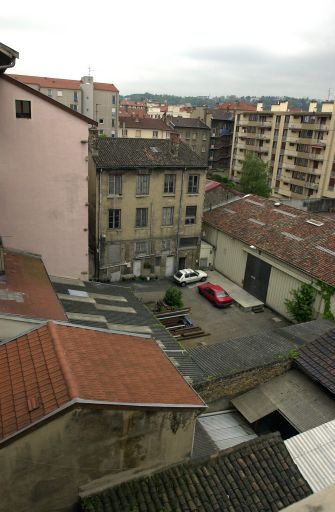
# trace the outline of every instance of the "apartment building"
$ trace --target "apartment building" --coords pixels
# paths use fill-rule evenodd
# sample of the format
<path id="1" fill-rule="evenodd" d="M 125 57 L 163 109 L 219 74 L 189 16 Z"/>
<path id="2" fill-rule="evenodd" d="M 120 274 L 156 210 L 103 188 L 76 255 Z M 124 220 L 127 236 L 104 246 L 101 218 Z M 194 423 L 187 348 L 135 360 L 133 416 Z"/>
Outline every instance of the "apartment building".
<path id="1" fill-rule="evenodd" d="M 334 133 L 335 123 L 335 107 L 334 102 L 324 102 L 318 111 L 316 102 L 311 102 L 308 112 L 289 111 L 287 102 L 281 102 L 276 105 L 272 105 L 271 111 L 263 111 L 262 104 L 258 104 L 256 113 L 242 112 L 237 115 L 234 130 L 230 175 L 233 180 L 239 181 L 246 152 L 252 152 L 259 156 L 268 165 L 269 173 L 269 183 L 273 194 L 283 197 L 295 199 L 328 197 L 335 198 L 335 137 Z"/>
<path id="2" fill-rule="evenodd" d="M 166 120 L 173 130 L 180 135 L 181 141 L 188 145 L 194 152 L 198 154 L 202 161 L 207 165 L 210 139 L 210 129 L 201 119 L 178 117 L 171 117 Z"/>
<path id="3" fill-rule="evenodd" d="M 90 235 L 90 248 L 95 260 L 95 277 L 104 280 L 119 280 L 123 275 L 134 276 L 149 274 L 162 277 L 172 275 L 177 268 L 198 266 L 201 232 L 201 225 L 207 165 L 185 144 L 179 141 L 178 134 L 172 133 L 170 140 L 160 140 L 119 138 L 115 139 L 107 138 L 101 139 L 92 131 L 90 146 L 89 213 Z"/>
<path id="4" fill-rule="evenodd" d="M 161 119 L 156 119 L 148 117 L 139 117 L 135 115 L 134 117 L 120 117 L 119 136 L 123 137 L 134 138 L 161 139 L 169 139 L 170 137 L 171 128 Z"/>
<path id="5" fill-rule="evenodd" d="M 114 84 L 95 82 L 92 76 L 85 76 L 78 80 L 73 80 L 25 75 L 10 75 L 15 79 L 29 86 L 75 111 L 95 120 L 98 124 L 99 130 L 99 134 L 111 137 L 117 137 L 117 133 L 119 121 L 119 92 Z"/>

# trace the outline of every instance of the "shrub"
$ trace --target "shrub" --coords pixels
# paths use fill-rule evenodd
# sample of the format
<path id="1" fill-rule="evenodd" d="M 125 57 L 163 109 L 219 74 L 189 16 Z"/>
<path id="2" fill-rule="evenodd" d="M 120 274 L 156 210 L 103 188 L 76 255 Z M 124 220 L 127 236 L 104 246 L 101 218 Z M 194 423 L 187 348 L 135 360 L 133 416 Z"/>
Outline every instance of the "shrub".
<path id="1" fill-rule="evenodd" d="M 175 287 L 169 287 L 166 292 L 164 298 L 164 302 L 170 306 L 173 307 L 177 308 L 181 308 L 183 307 L 182 296 L 182 291 Z"/>
<path id="2" fill-rule="evenodd" d="M 294 297 L 291 299 L 286 299 L 285 302 L 288 311 L 297 323 L 306 322 L 312 320 L 313 310 L 313 306 L 316 292 L 312 284 L 302 284 L 300 288 L 291 291 L 290 294 Z"/>

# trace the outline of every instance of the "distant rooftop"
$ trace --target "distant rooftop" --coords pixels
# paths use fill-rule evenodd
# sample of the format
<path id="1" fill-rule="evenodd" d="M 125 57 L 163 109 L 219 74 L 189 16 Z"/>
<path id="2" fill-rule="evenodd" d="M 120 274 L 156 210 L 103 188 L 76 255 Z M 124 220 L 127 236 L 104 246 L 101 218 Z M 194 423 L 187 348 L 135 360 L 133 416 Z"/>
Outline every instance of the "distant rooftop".
<path id="1" fill-rule="evenodd" d="M 32 317 L 42 319 L 67 320 L 64 311 L 54 291 L 45 268 L 42 260 L 40 256 L 14 250 L 4 249 L 4 258 L 5 272 L 0 282 L 0 313 L 6 313 L 28 317 Z"/>
<path id="2" fill-rule="evenodd" d="M 80 90 L 81 80 L 66 79 L 60 78 L 45 77 L 25 75 L 11 74 L 10 76 L 19 81 L 25 84 L 38 86 L 41 88 L 67 89 L 74 90 Z M 118 90 L 114 84 L 107 83 L 93 82 L 95 90 L 102 90 L 114 92 L 118 92 Z"/>
<path id="3" fill-rule="evenodd" d="M 182 128 L 199 129 L 210 130 L 210 129 L 204 122 L 199 119 L 194 118 L 172 117 L 168 119 L 170 123 L 173 128 Z"/>
<path id="4" fill-rule="evenodd" d="M 123 123 L 125 126 L 125 128 L 155 130 L 167 131 L 171 131 L 170 127 L 160 119 L 156 119 L 148 117 L 136 117 L 136 113 L 134 116 L 131 117 L 127 116 L 123 118 L 121 114 L 119 120 L 120 127 L 123 127 Z"/>

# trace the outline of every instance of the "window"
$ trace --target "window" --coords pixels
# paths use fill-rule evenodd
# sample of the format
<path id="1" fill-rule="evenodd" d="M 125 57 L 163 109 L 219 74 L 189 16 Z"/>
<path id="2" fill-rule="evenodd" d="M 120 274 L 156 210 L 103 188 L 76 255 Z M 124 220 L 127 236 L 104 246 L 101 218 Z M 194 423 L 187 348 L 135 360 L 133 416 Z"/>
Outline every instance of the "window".
<path id="1" fill-rule="evenodd" d="M 161 241 L 161 249 L 162 253 L 164 251 L 170 252 L 171 248 L 171 240 L 169 239 L 164 239 L 162 240 Z"/>
<path id="2" fill-rule="evenodd" d="M 197 133 L 193 133 L 192 136 L 192 140 L 196 140 L 197 138 Z"/>
<path id="3" fill-rule="evenodd" d="M 199 185 L 199 175 L 190 175 L 188 181 L 188 192 L 189 194 L 193 194 L 198 193 Z"/>
<path id="4" fill-rule="evenodd" d="M 114 129 L 115 125 L 115 119 L 112 119 L 112 126 Z"/>
<path id="5" fill-rule="evenodd" d="M 76 91 L 74 91 L 73 100 L 74 102 L 78 102 L 78 92 Z"/>
<path id="6" fill-rule="evenodd" d="M 31 103 L 30 101 L 22 100 L 15 100 L 16 114 L 16 118 L 31 118 Z"/>
<path id="7" fill-rule="evenodd" d="M 195 224 L 196 222 L 196 216 L 197 206 L 186 206 L 185 224 Z"/>
<path id="8" fill-rule="evenodd" d="M 158 138 L 158 132 L 159 131 L 155 130 L 153 132 L 153 138 Z"/>
<path id="9" fill-rule="evenodd" d="M 136 208 L 136 222 L 135 226 L 138 227 L 146 227 L 148 224 L 148 208 Z"/>
<path id="10" fill-rule="evenodd" d="M 60 97 L 64 96 L 63 95 L 63 91 L 58 90 L 57 92 L 57 96 Z"/>
<path id="11" fill-rule="evenodd" d="M 174 194 L 175 192 L 175 186 L 176 176 L 174 175 L 170 175 L 170 174 L 164 176 L 164 193 L 169 194 Z"/>
<path id="12" fill-rule="evenodd" d="M 48 97 L 52 97 L 53 92 L 52 89 L 48 89 Z"/>
<path id="13" fill-rule="evenodd" d="M 165 226 L 169 226 L 173 225 L 173 219 L 174 211 L 174 207 L 163 207 L 162 212 L 162 225 Z"/>
<path id="14" fill-rule="evenodd" d="M 108 214 L 108 225 L 109 229 L 120 229 L 121 227 L 121 209 L 109 209 Z"/>
<path id="15" fill-rule="evenodd" d="M 135 255 L 139 256 L 140 255 L 147 255 L 149 252 L 149 242 L 147 241 L 136 241 L 134 245 L 134 249 Z"/>
<path id="16" fill-rule="evenodd" d="M 77 111 L 77 106 L 78 108 L 77 104 L 70 104 L 70 108 L 75 111 Z"/>
<path id="17" fill-rule="evenodd" d="M 184 136 L 186 136 L 186 140 L 189 140 L 191 135 L 190 132 L 191 131 L 186 131 L 186 135 Z"/>
<path id="18" fill-rule="evenodd" d="M 100 124 L 103 124 L 104 123 L 104 119 L 102 118 L 100 118 L 99 121 Z"/>
<path id="19" fill-rule="evenodd" d="M 201 151 L 203 153 L 205 153 L 206 149 L 205 146 L 202 146 Z"/>
<path id="20" fill-rule="evenodd" d="M 206 141 L 207 139 L 207 137 L 205 133 L 202 138 L 203 141 Z"/>
<path id="21" fill-rule="evenodd" d="M 122 195 L 122 176 L 120 175 L 110 174 L 109 177 L 109 187 L 108 194 L 111 195 Z"/>
<path id="22" fill-rule="evenodd" d="M 114 94 L 112 97 L 112 104 L 114 104 L 115 106 L 116 102 L 116 97 Z"/>
<path id="23" fill-rule="evenodd" d="M 136 188 L 136 195 L 148 195 L 149 193 L 149 188 L 150 176 L 148 175 L 137 175 Z"/>
<path id="24" fill-rule="evenodd" d="M 135 130 L 135 137 L 141 137 L 141 130 Z"/>
<path id="25" fill-rule="evenodd" d="M 196 237 L 190 237 L 186 238 L 181 238 L 180 241 L 180 247 L 193 247 L 198 245 L 198 238 Z"/>

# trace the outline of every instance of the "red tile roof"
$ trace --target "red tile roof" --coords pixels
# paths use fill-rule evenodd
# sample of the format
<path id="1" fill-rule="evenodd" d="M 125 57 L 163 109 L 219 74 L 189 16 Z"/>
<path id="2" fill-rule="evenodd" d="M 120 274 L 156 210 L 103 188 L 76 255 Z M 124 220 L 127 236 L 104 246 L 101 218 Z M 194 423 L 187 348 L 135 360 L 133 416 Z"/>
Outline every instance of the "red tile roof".
<path id="1" fill-rule="evenodd" d="M 79 80 L 64 79 L 58 78 L 24 75 L 8 74 L 13 78 L 25 84 L 30 85 L 36 85 L 42 88 L 66 89 L 75 90 L 80 90 L 81 81 Z M 114 92 L 118 92 L 118 90 L 114 84 L 106 83 L 94 82 L 94 89 L 98 90 L 102 90 Z"/>
<path id="2" fill-rule="evenodd" d="M 256 106 L 249 104 L 245 102 L 228 102 L 230 103 L 219 104 L 217 108 L 230 111 L 231 110 L 236 111 L 234 110 L 247 111 L 256 111 Z"/>
<path id="3" fill-rule="evenodd" d="M 236 201 L 215 209 L 204 214 L 204 222 L 237 239 L 248 245 L 254 245 L 257 249 L 298 269 L 309 275 L 311 278 L 318 279 L 335 286 L 335 221 L 331 218 L 318 214 L 306 212 L 286 205 L 275 206 L 275 201 L 256 196 L 246 196 Z M 314 225 L 318 222 L 322 225 Z"/>
<path id="4" fill-rule="evenodd" d="M 5 261 L 5 280 L 0 282 L 0 312 L 38 318 L 58 320 L 67 320 L 63 309 L 54 291 L 43 263 L 40 257 L 5 249 L 4 259 Z"/>
<path id="5" fill-rule="evenodd" d="M 211 180 L 206 180 L 205 188 L 205 192 L 209 192 L 211 190 L 215 189 L 222 186 L 221 185 L 219 182 L 218 182 Z"/>
<path id="6" fill-rule="evenodd" d="M 59 78 L 43 77 L 26 75 L 8 74 L 8 75 L 17 80 L 25 84 L 30 85 L 38 85 L 39 87 L 46 88 L 62 89 L 79 90 L 80 88 L 80 80 L 60 79 Z"/>
<path id="7" fill-rule="evenodd" d="M 125 99 L 120 102 L 121 107 L 122 106 L 127 106 L 141 108 L 146 108 L 146 104 L 145 103 L 140 101 L 136 101 L 128 100 Z"/>
<path id="8" fill-rule="evenodd" d="M 171 131 L 171 128 L 161 120 L 148 117 L 139 118 L 130 117 L 132 118 L 126 117 L 120 117 L 119 123 L 121 127 L 125 122 L 125 128 L 146 129 L 152 130 L 156 130 Z"/>
<path id="9" fill-rule="evenodd" d="M 43 420 L 48 414 L 60 412 L 60 408 L 66 408 L 77 402 L 92 403 L 117 406 L 122 405 L 162 408 L 201 408 L 205 405 L 177 371 L 155 342 L 150 339 L 48 322 L 48 323 L 16 339 L 0 345 L 0 439 L 4 439 L 31 425 L 35 422 Z"/>

